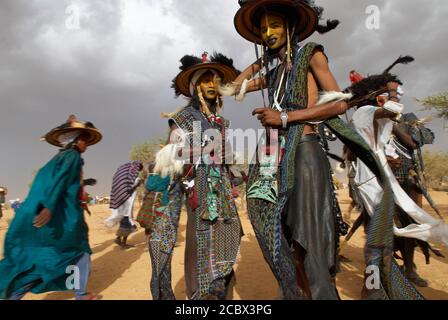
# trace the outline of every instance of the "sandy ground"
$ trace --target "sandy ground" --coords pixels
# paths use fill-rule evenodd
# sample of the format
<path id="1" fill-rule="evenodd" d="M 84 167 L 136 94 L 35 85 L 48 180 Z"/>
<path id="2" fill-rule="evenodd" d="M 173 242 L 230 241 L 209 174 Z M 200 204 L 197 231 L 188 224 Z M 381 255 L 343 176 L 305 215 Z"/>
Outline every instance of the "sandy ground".
<path id="1" fill-rule="evenodd" d="M 144 231 L 141 229 L 130 237 L 129 243 L 137 246 L 126 251 L 114 244 L 114 231 L 107 230 L 101 222 L 109 215 L 110 211 L 106 205 L 91 206 L 92 217 L 85 216 L 90 227 L 90 243 L 94 253 L 92 257 L 92 271 L 88 289 L 101 295 L 102 299 L 113 300 L 144 300 L 151 299 L 149 284 L 151 273 L 150 259 L 145 242 Z M 241 254 L 235 267 L 236 275 L 236 284 L 233 290 L 233 299 L 254 299 L 258 300 L 271 299 L 276 299 L 278 291 L 276 282 L 270 270 L 264 260 L 251 226 L 244 206 L 238 198 L 240 214 L 245 234 L 242 240 Z M 350 242 L 343 247 L 342 254 L 352 261 L 343 264 L 341 273 L 337 276 L 337 284 L 341 297 L 348 300 L 359 299 L 363 278 L 362 274 L 363 266 L 363 247 L 365 238 L 363 230 L 359 229 Z M 417 249 L 416 262 L 419 274 L 424 278 L 429 280 L 430 286 L 420 290 L 427 299 L 448 299 L 448 258 L 441 258 L 433 257 L 430 264 L 426 265 L 423 255 Z M 175 248 L 173 263 L 173 277 L 172 281 L 175 294 L 178 299 L 185 299 L 184 268 L 184 248 L 186 216 L 183 211 L 178 239 L 179 246 Z M 24 298 L 30 300 L 53 299 L 73 299 L 73 294 L 69 292 L 62 293 L 56 292 L 37 295 L 29 294 Z M 448 197 L 446 193 L 435 192 L 433 196 L 448 221 Z M 8 224 L 12 217 L 12 212 L 8 210 L 0 222 L 0 243 L 3 243 Z M 346 213 L 349 203 L 346 189 L 339 192 L 339 197 L 342 210 Z M 351 223 L 357 216 L 357 212 L 352 212 Z M 441 251 L 448 257 L 448 251 L 445 247 Z M 0 246 L 0 257 L 3 252 L 3 246 Z M 431 212 L 426 203 L 424 208 Z"/>

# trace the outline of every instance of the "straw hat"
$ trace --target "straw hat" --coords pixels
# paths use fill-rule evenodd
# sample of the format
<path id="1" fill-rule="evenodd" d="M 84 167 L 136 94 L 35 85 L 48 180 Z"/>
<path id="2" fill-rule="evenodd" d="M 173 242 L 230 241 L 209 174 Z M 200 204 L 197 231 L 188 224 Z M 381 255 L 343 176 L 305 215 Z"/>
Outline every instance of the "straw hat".
<path id="1" fill-rule="evenodd" d="M 98 143 L 102 139 L 102 135 L 96 127 L 90 122 L 80 122 L 73 114 L 68 118 L 67 122 L 60 126 L 53 129 L 40 139 L 46 141 L 51 144 L 58 147 L 65 147 L 66 143 L 73 141 L 82 134 L 88 137 L 87 140 L 87 145 L 90 146 Z"/>
<path id="2" fill-rule="evenodd" d="M 239 73 L 233 65 L 233 60 L 219 53 L 214 53 L 209 60 L 205 51 L 201 58 L 191 55 L 186 55 L 180 60 L 181 64 L 180 69 L 182 70 L 173 81 L 172 87 L 175 91 L 177 96 L 183 95 L 187 97 L 192 97 L 192 87 L 195 87 L 194 79 L 198 72 L 203 71 L 210 71 L 217 74 L 221 79 L 224 84 L 235 80 Z"/>

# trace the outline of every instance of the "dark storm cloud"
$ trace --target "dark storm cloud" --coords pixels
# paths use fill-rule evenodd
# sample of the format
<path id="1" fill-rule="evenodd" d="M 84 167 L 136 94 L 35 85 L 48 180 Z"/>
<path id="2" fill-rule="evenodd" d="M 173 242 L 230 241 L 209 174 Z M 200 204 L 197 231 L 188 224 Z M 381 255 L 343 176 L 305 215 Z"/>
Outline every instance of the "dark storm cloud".
<path id="1" fill-rule="evenodd" d="M 105 194 L 109 192 L 111 177 L 116 167 L 127 160 L 131 145 L 166 134 L 166 122 L 158 117 L 161 111 L 173 111 L 185 104 L 184 99 L 175 99 L 169 83 L 178 71 L 179 59 L 185 54 L 200 54 L 204 51 L 218 50 L 233 58 L 237 67 L 242 69 L 255 59 L 254 47 L 238 35 L 233 27 L 233 17 L 238 7 L 237 0 L 215 1 L 191 0 L 117 0 L 105 1 L 8 0 L 0 2 L 0 142 L 1 150 L 0 183 L 10 187 L 12 197 L 24 196 L 33 173 L 55 153 L 55 149 L 39 141 L 40 135 L 64 121 L 69 114 L 76 113 L 80 118 L 94 122 L 103 132 L 104 140 L 86 153 L 86 175 L 98 178 L 99 183 L 92 193 Z M 330 59 L 331 67 L 342 88 L 348 85 L 348 70 L 356 69 L 365 74 L 380 72 L 401 54 L 412 54 L 417 61 L 409 66 L 399 66 L 395 70 L 405 82 L 406 98 L 405 102 L 411 112 L 420 109 L 413 99 L 447 90 L 448 75 L 445 70 L 447 51 L 446 39 L 448 4 L 445 0 L 420 1 L 416 0 L 371 1 L 359 0 L 320 0 L 319 4 L 325 6 L 325 18 L 339 18 L 342 23 L 338 29 L 326 35 L 314 36 L 312 40 L 323 44 Z M 242 104 L 237 104 L 228 98 L 224 112 L 232 121 L 233 127 L 258 127 L 258 123 L 250 116 L 251 109 L 262 105 L 260 94 L 253 94 Z M 366 7 L 373 4 L 380 9 L 380 30 L 368 30 L 364 24 L 367 18 Z M 66 9 L 72 3 L 81 9 L 80 30 L 68 30 Z M 435 119 L 432 125 L 438 136 L 437 142 L 431 149 L 446 150 L 443 141 L 447 133 L 443 131 L 441 121 Z"/>

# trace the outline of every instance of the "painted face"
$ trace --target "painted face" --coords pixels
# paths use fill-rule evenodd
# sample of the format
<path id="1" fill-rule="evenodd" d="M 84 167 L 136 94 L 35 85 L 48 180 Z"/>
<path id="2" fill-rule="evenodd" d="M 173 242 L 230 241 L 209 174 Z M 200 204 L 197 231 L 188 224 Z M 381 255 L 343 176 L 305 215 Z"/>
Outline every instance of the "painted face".
<path id="1" fill-rule="evenodd" d="M 218 93 L 215 86 L 214 76 L 212 72 L 207 72 L 199 78 L 198 82 L 203 95 L 204 99 L 209 100 L 214 100 L 218 97 Z"/>
<path id="2" fill-rule="evenodd" d="M 285 20 L 280 14 L 267 12 L 261 18 L 261 25 L 260 23 L 261 30 L 261 34 L 263 42 L 271 49 L 278 49 L 286 45 L 287 37 L 287 33 Z"/>

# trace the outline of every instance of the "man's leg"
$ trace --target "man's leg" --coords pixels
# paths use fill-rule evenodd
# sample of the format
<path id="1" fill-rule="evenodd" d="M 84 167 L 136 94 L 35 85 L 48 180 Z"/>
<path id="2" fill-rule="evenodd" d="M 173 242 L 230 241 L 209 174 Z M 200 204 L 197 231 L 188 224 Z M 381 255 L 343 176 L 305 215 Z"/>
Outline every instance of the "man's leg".
<path id="1" fill-rule="evenodd" d="M 293 241 L 293 247 L 296 266 L 297 278 L 297 284 L 308 297 L 310 299 L 312 299 L 312 295 L 310 287 L 309 281 L 306 274 L 304 263 L 306 253 L 304 249 L 297 242 Z"/>
<path id="2" fill-rule="evenodd" d="M 91 263 L 90 254 L 86 253 L 84 253 L 81 257 L 76 264 L 76 265 L 79 269 L 79 287 L 75 289 L 75 296 L 76 300 L 84 300 L 87 296 L 88 295 L 87 288 L 88 281 L 90 274 L 90 269 Z"/>
<path id="3" fill-rule="evenodd" d="M 40 281 L 36 281 L 28 284 L 16 291 L 12 293 L 8 299 L 6 300 L 20 300 L 37 285 L 38 285 Z"/>
<path id="4" fill-rule="evenodd" d="M 416 240 L 412 239 L 407 239 L 407 237 L 404 241 L 403 260 L 404 260 L 405 274 L 407 278 L 417 285 L 421 287 L 428 287 L 428 282 L 422 278 L 418 275 L 415 269 L 414 259 L 414 255 L 416 244 Z M 408 194 L 415 203 L 420 207 L 422 207 L 422 195 L 419 189 L 416 185 L 408 183 L 411 184 L 405 189 Z"/>

